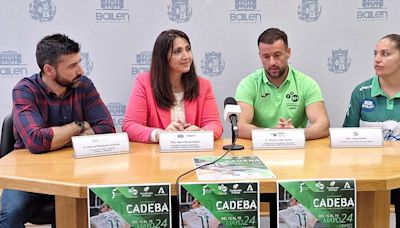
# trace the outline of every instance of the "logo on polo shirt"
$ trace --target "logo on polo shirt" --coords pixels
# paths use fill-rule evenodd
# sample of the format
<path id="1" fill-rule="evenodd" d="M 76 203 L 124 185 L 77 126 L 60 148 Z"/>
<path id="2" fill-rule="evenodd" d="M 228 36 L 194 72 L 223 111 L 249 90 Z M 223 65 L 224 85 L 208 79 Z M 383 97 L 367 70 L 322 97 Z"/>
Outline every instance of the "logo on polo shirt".
<path id="1" fill-rule="evenodd" d="M 264 94 L 260 96 L 263 98 L 265 98 L 271 94 L 269 93 L 264 93 Z"/>
<path id="2" fill-rule="evenodd" d="M 365 99 L 362 104 L 361 109 L 362 107 L 362 111 L 369 112 L 370 112 L 374 111 L 375 107 L 375 101 L 370 99 Z"/>
<path id="3" fill-rule="evenodd" d="M 321 14 L 322 8 L 318 1 L 319 0 L 302 0 L 302 1 L 298 7 L 298 16 L 300 20 L 307 22 L 313 22 L 317 21 Z"/>
<path id="4" fill-rule="evenodd" d="M 296 109 L 299 105 L 298 100 L 299 102 L 299 96 L 293 92 L 289 92 L 291 93 L 286 94 L 286 96 L 285 96 L 288 101 L 289 102 L 286 102 L 287 107 L 291 110 Z"/>
<path id="5" fill-rule="evenodd" d="M 221 52 L 209 51 L 211 52 L 205 52 L 205 56 L 201 61 L 201 65 L 202 73 L 208 76 L 214 77 L 217 76 L 221 75 L 224 70 L 225 66 L 225 61 L 223 60 Z"/>
<path id="6" fill-rule="evenodd" d="M 126 23 L 130 21 L 130 16 L 129 9 L 126 9 L 124 4 L 124 0 L 101 0 L 100 5 L 101 9 L 96 9 L 96 21 L 102 23 Z"/>
<path id="7" fill-rule="evenodd" d="M 347 49 L 339 49 L 335 50 L 332 50 L 332 54 L 331 55 L 328 59 L 328 67 L 329 71 L 337 74 L 344 73 L 350 68 L 351 63 L 351 59 L 350 57 Z"/>
<path id="8" fill-rule="evenodd" d="M 231 24 L 232 23 L 261 23 L 261 20 L 262 16 L 260 12 L 261 11 L 257 9 L 257 1 L 255 0 L 244 0 L 246 1 L 240 0 L 234 0 L 234 9 L 230 11 L 229 16 Z"/>
<path id="9" fill-rule="evenodd" d="M 388 12 L 387 8 L 384 7 L 384 0 L 362 0 L 361 4 L 362 6 L 360 9 L 359 7 L 356 14 L 357 20 L 357 21 L 362 22 L 370 22 L 383 21 L 387 21 L 389 12 Z"/>
<path id="10" fill-rule="evenodd" d="M 88 52 L 81 52 L 81 65 L 84 71 L 84 74 L 87 76 L 89 76 L 92 71 L 93 67 L 93 63 L 90 58 Z"/>
<path id="11" fill-rule="evenodd" d="M 51 0 L 35 0 L 29 4 L 29 11 L 32 19 L 33 19 L 40 22 L 47 22 L 51 21 L 55 17 L 56 9 L 55 5 L 53 4 Z"/>
<path id="12" fill-rule="evenodd" d="M 15 51 L 8 50 L 6 51 L 0 51 L 0 76 L 24 76 L 28 75 L 28 70 L 22 59 L 22 54 L 19 53 Z"/>
<path id="13" fill-rule="evenodd" d="M 134 77 L 138 74 L 144 72 L 146 72 L 150 70 L 151 60 L 152 55 L 152 51 L 144 51 L 137 54 L 136 55 L 136 63 L 132 65 L 131 75 Z"/>
<path id="14" fill-rule="evenodd" d="M 299 96 L 294 93 L 295 92 L 291 92 L 287 94 L 286 93 L 286 98 L 289 99 L 294 102 L 298 102 L 299 100 Z"/>
<path id="15" fill-rule="evenodd" d="M 110 113 L 115 127 L 117 132 L 121 132 L 121 128 L 123 123 L 123 119 L 126 108 L 126 105 L 124 105 L 121 103 L 115 102 L 111 102 L 113 103 L 108 103 L 106 106 Z"/>
<path id="16" fill-rule="evenodd" d="M 189 3 L 188 0 L 172 0 L 171 4 L 168 5 L 168 15 L 170 20 L 179 23 L 187 23 L 190 19 L 192 15 L 192 8 Z"/>

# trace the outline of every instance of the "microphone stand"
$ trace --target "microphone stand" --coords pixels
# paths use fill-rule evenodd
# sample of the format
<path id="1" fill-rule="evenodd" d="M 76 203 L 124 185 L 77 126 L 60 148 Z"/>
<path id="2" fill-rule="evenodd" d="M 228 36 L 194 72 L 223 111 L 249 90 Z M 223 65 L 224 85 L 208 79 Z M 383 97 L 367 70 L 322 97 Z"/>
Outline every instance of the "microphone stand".
<path id="1" fill-rule="evenodd" d="M 236 141 L 238 134 L 238 130 L 237 126 L 235 127 L 234 128 L 232 124 L 231 128 L 232 136 L 232 144 L 223 146 L 223 149 L 226 150 L 240 150 L 244 149 L 244 146 L 242 145 L 238 145 L 237 146 Z"/>

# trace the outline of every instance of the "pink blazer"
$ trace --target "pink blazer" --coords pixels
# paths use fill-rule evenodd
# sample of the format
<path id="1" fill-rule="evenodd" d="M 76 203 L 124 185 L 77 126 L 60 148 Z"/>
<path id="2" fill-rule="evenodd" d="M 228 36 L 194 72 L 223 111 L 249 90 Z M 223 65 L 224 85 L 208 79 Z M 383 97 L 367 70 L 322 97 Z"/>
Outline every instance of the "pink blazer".
<path id="1" fill-rule="evenodd" d="M 164 129 L 171 123 L 171 116 L 170 109 L 162 109 L 158 107 L 154 98 L 151 86 L 150 73 L 146 72 L 137 76 L 135 85 L 132 91 L 123 120 L 122 131 L 127 132 L 130 141 L 145 142 L 150 142 L 150 138 L 151 132 L 155 129 Z M 205 130 L 210 130 L 214 132 L 214 139 L 220 138 L 223 132 L 223 128 L 221 123 L 217 106 L 210 82 L 204 78 L 198 77 L 199 83 L 199 96 L 193 101 L 184 100 L 186 122 L 193 124 Z"/>

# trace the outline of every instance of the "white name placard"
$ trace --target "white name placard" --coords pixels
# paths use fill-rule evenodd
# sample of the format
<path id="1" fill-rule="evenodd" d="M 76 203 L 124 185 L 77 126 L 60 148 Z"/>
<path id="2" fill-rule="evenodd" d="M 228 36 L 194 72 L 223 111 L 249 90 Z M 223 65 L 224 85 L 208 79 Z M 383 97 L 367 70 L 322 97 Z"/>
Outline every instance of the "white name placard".
<path id="1" fill-rule="evenodd" d="M 214 138 L 213 131 L 180 131 L 178 132 L 162 132 L 159 136 L 159 140 L 160 152 L 173 152 L 194 151 L 212 151 L 214 144 Z"/>
<path id="2" fill-rule="evenodd" d="M 383 147 L 383 137 L 381 128 L 369 128 L 365 127 L 359 128 L 347 127 L 345 128 L 330 128 L 330 143 L 331 147 Z"/>
<path id="3" fill-rule="evenodd" d="M 82 136 L 72 136 L 72 142 L 74 153 L 73 157 L 78 158 L 96 156 L 109 155 L 114 154 L 129 153 L 129 141 L 127 133 L 123 132 L 124 133 L 116 133 L 102 134 Z"/>
<path id="4" fill-rule="evenodd" d="M 268 128 L 264 129 L 252 129 L 252 149 L 282 149 L 301 148 L 305 148 L 305 138 L 304 129 L 300 128 L 288 129 L 271 129 Z"/>

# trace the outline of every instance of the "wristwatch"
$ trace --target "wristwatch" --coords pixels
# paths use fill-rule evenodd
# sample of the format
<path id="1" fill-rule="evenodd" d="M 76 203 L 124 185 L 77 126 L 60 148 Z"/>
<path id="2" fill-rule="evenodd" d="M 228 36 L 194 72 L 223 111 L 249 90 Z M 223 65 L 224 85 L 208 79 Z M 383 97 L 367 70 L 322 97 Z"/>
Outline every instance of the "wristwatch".
<path id="1" fill-rule="evenodd" d="M 85 128 L 84 123 L 83 121 L 74 121 L 75 124 L 80 127 L 80 133 L 84 131 L 84 126 Z"/>

